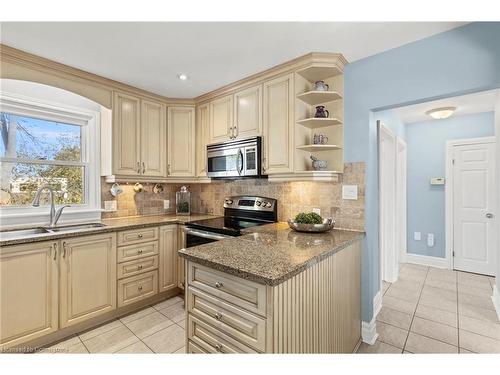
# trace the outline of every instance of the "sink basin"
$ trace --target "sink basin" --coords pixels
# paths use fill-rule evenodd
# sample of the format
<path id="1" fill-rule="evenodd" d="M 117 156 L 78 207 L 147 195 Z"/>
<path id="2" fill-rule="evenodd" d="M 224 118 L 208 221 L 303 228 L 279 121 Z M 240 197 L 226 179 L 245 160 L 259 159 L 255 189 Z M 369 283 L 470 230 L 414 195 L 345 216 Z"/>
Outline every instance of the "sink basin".
<path id="1" fill-rule="evenodd" d="M 53 232 L 57 233 L 62 232 L 77 232 L 81 230 L 91 229 L 96 228 L 104 227 L 107 225 L 100 223 L 87 223 L 85 224 L 79 224 L 60 226 L 52 228 L 46 227 L 42 228 L 49 232 Z"/>
<path id="2" fill-rule="evenodd" d="M 44 235 L 52 233 L 76 232 L 83 231 L 89 229 L 103 227 L 107 225 L 100 223 L 87 223 L 85 224 L 77 224 L 61 226 L 52 228 L 48 227 L 41 227 L 24 229 L 14 230 L 9 230 L 0 232 L 0 240 L 24 239 L 25 238 L 36 237 L 40 235 Z"/>
<path id="3" fill-rule="evenodd" d="M 44 228 L 31 228 L 29 229 L 25 229 L 6 231 L 0 232 L 0 240 L 7 240 L 14 239 L 27 238 L 43 234 L 51 233 L 49 231 Z"/>

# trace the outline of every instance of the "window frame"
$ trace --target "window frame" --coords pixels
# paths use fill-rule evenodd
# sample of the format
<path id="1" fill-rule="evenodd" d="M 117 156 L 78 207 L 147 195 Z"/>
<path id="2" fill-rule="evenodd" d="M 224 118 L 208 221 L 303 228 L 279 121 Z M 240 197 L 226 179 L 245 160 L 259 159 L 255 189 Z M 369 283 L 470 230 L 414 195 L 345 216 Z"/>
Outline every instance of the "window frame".
<path id="1" fill-rule="evenodd" d="M 93 220 L 100 220 L 101 216 L 100 179 L 100 113 L 86 109 L 73 107 L 54 102 L 45 101 L 16 94 L 0 91 L 0 111 L 17 115 L 81 126 L 81 161 L 36 160 L 21 158 L 12 158 L 0 157 L 0 161 L 4 162 L 21 163 L 25 162 L 32 164 L 80 166 L 84 168 L 84 204 L 72 205 L 64 210 L 59 222 L 71 222 Z M 23 225 L 44 224 L 48 223 L 50 206 L 44 205 L 39 207 L 25 206 L 0 206 L 0 226 L 3 227 Z"/>

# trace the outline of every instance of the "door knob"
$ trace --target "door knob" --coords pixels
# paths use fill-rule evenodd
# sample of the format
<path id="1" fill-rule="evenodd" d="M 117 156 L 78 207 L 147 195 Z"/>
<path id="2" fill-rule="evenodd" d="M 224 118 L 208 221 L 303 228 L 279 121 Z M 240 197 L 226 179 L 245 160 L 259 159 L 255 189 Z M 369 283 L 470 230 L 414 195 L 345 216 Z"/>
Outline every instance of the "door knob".
<path id="1" fill-rule="evenodd" d="M 493 214 L 491 213 L 486 213 L 485 217 L 486 215 L 486 218 L 493 218 Z"/>

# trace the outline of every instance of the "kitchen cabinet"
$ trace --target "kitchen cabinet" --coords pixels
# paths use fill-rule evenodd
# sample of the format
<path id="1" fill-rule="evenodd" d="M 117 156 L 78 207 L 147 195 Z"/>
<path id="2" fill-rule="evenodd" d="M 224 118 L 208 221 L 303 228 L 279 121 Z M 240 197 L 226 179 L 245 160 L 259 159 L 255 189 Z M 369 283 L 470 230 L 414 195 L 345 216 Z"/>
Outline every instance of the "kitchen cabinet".
<path id="1" fill-rule="evenodd" d="M 178 230 L 177 225 L 172 225 L 168 226 L 164 226 L 160 228 L 159 253 L 159 261 L 160 265 L 159 274 L 159 292 L 167 291 L 177 287 L 177 267 L 178 263 L 177 249 L 177 242 Z"/>
<path id="2" fill-rule="evenodd" d="M 69 326 L 110 311 L 116 309 L 116 243 L 114 233 L 102 235 L 88 236 L 73 238 L 62 241 L 60 260 L 60 324 L 61 328 Z"/>
<path id="3" fill-rule="evenodd" d="M 140 168 L 141 148 L 140 135 L 141 131 L 140 122 L 141 118 L 140 113 L 140 98 L 119 92 L 115 92 L 113 102 L 113 124 L 112 128 L 113 140 L 113 173 L 116 175 L 135 176 L 140 174 Z"/>
<path id="4" fill-rule="evenodd" d="M 166 143 L 166 108 L 163 104 L 145 100 L 141 100 L 141 130 L 140 134 L 141 154 L 141 176 L 161 177 L 166 175 L 166 159 L 165 155 Z"/>
<path id="5" fill-rule="evenodd" d="M 191 107 L 168 107 L 168 152 L 168 156 L 167 177 L 194 177 L 195 173 L 195 110 Z"/>
<path id="6" fill-rule="evenodd" d="M 58 263 L 57 258 L 58 242 L 39 242 L 31 244 L 2 247 L 0 251 L 0 283 L 1 287 L 0 300 L 0 348 L 12 346 L 55 332 L 58 328 Z"/>
<path id="7" fill-rule="evenodd" d="M 207 173 L 207 156 L 206 147 L 209 141 L 210 106 L 206 103 L 201 105 L 197 107 L 196 112 L 196 131 L 195 129 L 196 137 L 196 177 L 206 177 Z"/>
<path id="8" fill-rule="evenodd" d="M 293 172 L 294 132 L 294 105 L 293 74 L 288 74 L 263 83 L 263 127 L 264 131 L 263 144 L 263 156 L 262 165 L 264 174 L 285 173 Z"/>
<path id="9" fill-rule="evenodd" d="M 262 85 L 257 85 L 244 90 L 239 91 L 234 94 L 234 120 L 233 137 L 241 139 L 261 135 L 262 131 Z"/>
<path id="10" fill-rule="evenodd" d="M 183 290 L 184 290 L 185 286 L 185 260 L 177 255 L 177 286 Z M 178 243 L 177 250 L 179 250 L 186 247 L 186 234 L 184 230 L 185 226 L 179 226 L 178 233 Z"/>
<path id="11" fill-rule="evenodd" d="M 166 161 L 165 153 L 166 135 L 165 106 L 159 103 L 115 91 L 113 105 L 113 125 L 112 129 L 113 137 L 113 174 L 122 176 L 162 177 L 166 175 Z"/>
<path id="12" fill-rule="evenodd" d="M 227 95 L 227 96 L 214 100 L 209 103 L 210 123 L 210 143 L 216 143 L 228 141 L 232 138 L 233 124 L 233 95 Z"/>

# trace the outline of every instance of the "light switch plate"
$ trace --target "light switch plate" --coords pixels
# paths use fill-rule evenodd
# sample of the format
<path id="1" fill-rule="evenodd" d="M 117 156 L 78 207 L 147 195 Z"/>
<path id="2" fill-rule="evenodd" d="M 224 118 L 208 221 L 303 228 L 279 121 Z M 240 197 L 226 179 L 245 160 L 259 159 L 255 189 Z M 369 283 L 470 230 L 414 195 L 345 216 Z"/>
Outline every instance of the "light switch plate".
<path id="1" fill-rule="evenodd" d="M 319 208 L 314 208 L 313 207 L 312 212 L 317 214 L 321 216 L 321 209 Z"/>
<path id="2" fill-rule="evenodd" d="M 434 235 L 433 233 L 429 233 L 427 236 L 427 246 L 429 247 L 433 247 L 434 245 Z"/>
<path id="3" fill-rule="evenodd" d="M 414 240 L 416 241 L 420 241 L 421 239 L 421 232 L 414 232 Z"/>
<path id="4" fill-rule="evenodd" d="M 165 200 L 164 199 L 163 204 L 164 209 L 169 209 L 170 207 L 170 202 L 169 200 Z"/>
<path id="5" fill-rule="evenodd" d="M 358 198 L 358 186 L 356 185 L 343 185 L 342 188 L 342 198 L 345 200 L 357 200 Z"/>
<path id="6" fill-rule="evenodd" d="M 117 211 L 117 202 L 114 200 L 110 201 L 104 201 L 104 211 L 107 212 L 112 212 Z"/>

